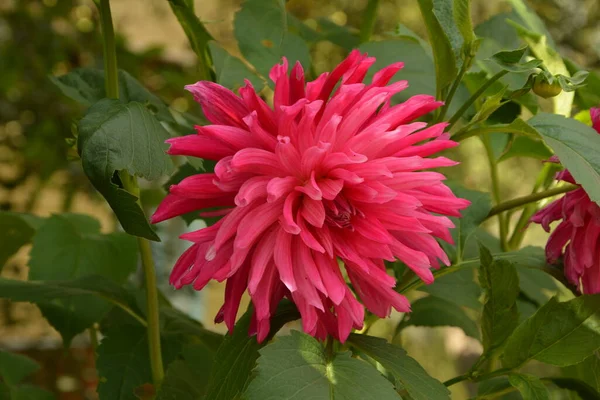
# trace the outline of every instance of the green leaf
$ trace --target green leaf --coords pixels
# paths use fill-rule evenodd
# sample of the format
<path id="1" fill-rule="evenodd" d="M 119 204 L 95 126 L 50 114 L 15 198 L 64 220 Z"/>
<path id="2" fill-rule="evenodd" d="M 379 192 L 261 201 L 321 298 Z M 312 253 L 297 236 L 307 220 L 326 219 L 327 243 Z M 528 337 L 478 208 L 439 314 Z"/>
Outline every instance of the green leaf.
<path id="1" fill-rule="evenodd" d="M 467 335 L 476 339 L 480 339 L 479 329 L 476 323 L 470 318 L 466 314 L 463 309 L 456 305 L 440 298 L 433 296 L 427 296 L 416 301 L 411 304 L 411 312 L 408 321 L 404 324 L 407 326 L 425 326 L 429 327 L 448 326 L 453 326 L 461 328 Z"/>
<path id="2" fill-rule="evenodd" d="M 456 56 L 455 49 L 460 49 L 462 46 L 462 38 L 454 23 L 451 7 L 452 7 L 448 0 L 418 0 L 418 2 L 428 34 L 430 43 L 433 51 L 436 81 L 436 97 L 439 99 L 443 89 L 447 87 L 453 81 L 457 74 Z"/>
<path id="3" fill-rule="evenodd" d="M 22 301 L 36 303 L 47 303 L 53 300 L 62 299 L 71 301 L 76 304 L 79 301 L 84 302 L 88 300 L 90 295 L 96 296 L 106 300 L 118 306 L 137 319 L 141 319 L 142 312 L 138 308 L 135 298 L 124 288 L 116 284 L 112 280 L 99 275 L 91 275 L 68 281 L 37 282 L 35 281 L 21 281 L 17 280 L 0 278 L 0 297 L 10 299 L 14 301 Z"/>
<path id="4" fill-rule="evenodd" d="M 463 306 L 478 311 L 481 309 L 482 305 L 478 298 L 481 296 L 481 288 L 474 280 L 474 276 L 473 269 L 467 268 L 436 278 L 432 284 L 420 287 L 419 290 L 453 303 L 459 306 Z"/>
<path id="5" fill-rule="evenodd" d="M 577 182 L 581 184 L 591 199 L 600 205 L 600 150 L 600 135 L 592 128 L 583 124 L 577 120 L 554 114 L 541 113 L 528 120 L 529 124 L 538 131 L 548 146 L 556 152 L 563 166 L 569 170 Z"/>
<path id="6" fill-rule="evenodd" d="M 554 43 L 550 34 L 541 18 L 532 10 L 527 6 L 524 0 L 509 0 L 513 8 L 514 12 L 518 15 L 519 19 L 527 29 L 540 35 L 546 36 L 548 42 L 551 47 L 555 47 L 555 43 Z"/>
<path id="7" fill-rule="evenodd" d="M 239 45 L 240 51 L 262 76 L 268 77 L 270 69 L 276 64 L 281 62 L 283 56 L 287 57 L 289 63 L 293 65 L 298 60 L 307 72 L 310 67 L 310 57 L 309 50 L 305 42 L 298 36 L 288 32 L 287 15 L 284 2 L 280 0 L 245 0 L 240 11 L 236 13 L 234 21 L 234 33 Z"/>
<path id="8" fill-rule="evenodd" d="M 40 369 L 39 364 L 30 358 L 19 354 L 11 353 L 0 349 L 0 377 L 6 384 L 10 386 L 19 384 L 20 382 Z"/>
<path id="9" fill-rule="evenodd" d="M 494 400 L 498 399 L 507 400 L 523 400 L 522 396 L 516 391 L 510 383 L 507 377 L 502 376 L 482 381 L 478 385 L 477 395 L 476 400 Z"/>
<path id="10" fill-rule="evenodd" d="M 215 364 L 212 370 L 206 397 L 212 400 L 231 400 L 243 392 L 250 378 L 251 372 L 259 355 L 261 345 L 257 343 L 255 336 L 249 336 L 248 332 L 252 315 L 251 308 L 237 322 L 233 334 L 225 337 L 215 356 Z M 264 344 L 286 323 L 299 318 L 298 312 L 292 303 L 284 301 L 279 306 L 271 321 L 271 331 Z"/>
<path id="11" fill-rule="evenodd" d="M 329 41 L 349 51 L 359 46 L 360 40 L 357 32 L 353 32 L 346 26 L 342 26 L 335 23 L 326 17 L 316 18 L 317 27 L 316 30 L 310 27 L 292 14 L 288 12 L 287 18 L 290 32 L 297 34 L 303 38 L 306 42 L 313 43 L 321 41 Z"/>
<path id="12" fill-rule="evenodd" d="M 364 400 L 371 399 L 376 400 L 401 399 L 390 382 L 383 377 L 378 371 L 366 362 L 352 358 L 350 352 L 339 353 L 329 356 L 320 342 L 310 336 L 293 330 L 290 336 L 283 336 L 262 349 L 255 372 L 256 376 L 251 382 L 244 396 L 249 400 L 280 400 L 296 398 L 301 399 L 331 399 Z"/>
<path id="13" fill-rule="evenodd" d="M 490 59 L 498 65 L 504 70 L 514 72 L 526 72 L 538 67 L 544 62 L 538 59 L 533 59 L 526 62 L 521 62 L 521 59 L 528 49 L 528 47 L 527 46 L 514 50 L 497 52 Z"/>
<path id="14" fill-rule="evenodd" d="M 407 391 L 413 400 L 427 400 L 450 399 L 450 393 L 446 387 L 440 382 L 429 375 L 417 361 L 407 355 L 405 350 L 389 343 L 384 339 L 371 336 L 355 334 L 351 334 L 348 340 L 352 345 L 378 362 L 396 379 L 397 387 L 401 384 L 403 389 Z"/>
<path id="15" fill-rule="evenodd" d="M 216 73 L 216 82 L 234 91 L 245 85 L 244 80 L 247 79 L 251 82 L 257 92 L 260 92 L 264 86 L 264 81 L 253 72 L 239 59 L 228 52 L 215 42 L 210 42 L 209 47 L 213 58 L 213 62 Z"/>
<path id="16" fill-rule="evenodd" d="M 223 336 L 214 332 L 205 329 L 200 322 L 194 320 L 185 314 L 173 308 L 167 307 L 162 307 L 160 310 L 161 321 L 163 324 L 160 331 L 167 335 L 188 335 L 200 340 L 204 344 L 215 350 L 223 343 Z"/>
<path id="17" fill-rule="evenodd" d="M 202 394 L 202 387 L 198 383 L 203 377 L 193 369 L 183 360 L 176 360 L 169 365 L 163 382 L 156 397 L 156 400 L 197 400 L 201 398 Z"/>
<path id="18" fill-rule="evenodd" d="M 115 172 L 125 170 L 131 174 L 151 181 L 171 173 L 173 167 L 172 162 L 165 152 L 166 146 L 164 142 L 169 136 L 164 128 L 142 104 L 135 102 L 124 104 L 112 99 L 105 99 L 93 105 L 79 124 L 79 134 L 78 149 L 82 160 L 84 171 L 94 186 L 106 199 L 118 218 L 126 232 L 153 240 L 159 240 L 146 219 L 142 209 L 138 204 L 136 194 L 128 192 L 115 183 Z"/>
<path id="19" fill-rule="evenodd" d="M 27 384 L 11 388 L 10 393 L 10 400 L 57 400 L 54 394 L 42 388 Z"/>
<path id="20" fill-rule="evenodd" d="M 563 368 L 563 375 L 572 378 L 576 378 L 591 386 L 596 392 L 600 392 L 600 354 L 595 353 L 580 363 Z"/>
<path id="21" fill-rule="evenodd" d="M 30 242 L 37 228 L 41 223 L 42 219 L 33 215 L 17 213 L 6 211 L 0 211 L 0 225 L 2 228 L 0 231 L 0 242 L 3 244 L 0 247 L 0 272 L 10 257 L 16 253 L 20 248 Z"/>
<path id="22" fill-rule="evenodd" d="M 514 265 L 506 260 L 493 260 L 492 256 L 488 249 L 481 245 L 480 250 L 481 265 L 479 271 L 479 282 L 484 291 L 484 305 L 481 324 L 484 352 L 488 354 L 501 347 L 517 326 L 519 318 L 516 302 L 519 292 L 519 279 Z"/>
<path id="23" fill-rule="evenodd" d="M 592 107 L 596 107 L 600 102 L 600 76 L 599 74 L 591 70 L 587 78 L 586 85 L 577 89 L 575 99 L 576 103 L 580 109 L 588 109 Z M 564 61 L 570 74 L 574 74 L 582 68 L 571 60 L 565 58 Z"/>
<path id="24" fill-rule="evenodd" d="M 572 77 L 565 76 L 560 74 L 556 76 L 556 78 L 560 85 L 563 90 L 569 92 L 585 86 L 587 78 L 589 75 L 589 71 L 580 70 L 575 73 Z"/>
<path id="25" fill-rule="evenodd" d="M 482 192 L 467 189 L 461 186 L 452 183 L 450 186 L 456 196 L 462 198 L 469 200 L 472 204 L 466 209 L 461 211 L 461 218 L 453 218 L 456 227 L 451 231 L 456 244 L 457 254 L 456 261 L 461 261 L 464 248 L 470 236 L 474 233 L 477 228 L 486 218 L 492 206 L 490 194 Z"/>
<path id="26" fill-rule="evenodd" d="M 473 29 L 471 17 L 471 0 L 453 0 L 453 16 L 457 27 L 463 39 L 466 44 L 471 44 L 475 39 L 475 35 Z"/>
<path id="27" fill-rule="evenodd" d="M 475 115 L 471 120 L 469 124 L 473 124 L 487 120 L 492 113 L 493 113 L 504 104 L 507 103 L 502 101 L 506 91 L 506 87 L 504 87 L 489 97 L 487 97 Z"/>
<path id="28" fill-rule="evenodd" d="M 107 97 L 105 92 L 104 75 L 104 71 L 100 69 L 90 68 L 77 68 L 64 75 L 58 77 L 50 76 L 50 80 L 68 97 L 80 103 L 85 106 L 89 106 Z M 119 86 L 119 99 L 122 103 L 126 104 L 133 101 L 151 106 L 156 112 L 156 116 L 159 120 L 171 123 L 175 122 L 166 104 L 160 99 L 149 91 L 137 80 L 124 70 L 118 70 Z"/>
<path id="29" fill-rule="evenodd" d="M 525 136 L 516 136 L 512 144 L 507 151 L 502 154 L 498 160 L 500 162 L 516 157 L 528 157 L 542 160 L 546 160 L 554 154 L 542 141 L 533 139 Z"/>
<path id="30" fill-rule="evenodd" d="M 543 383 L 536 377 L 531 375 L 519 374 L 509 374 L 509 380 L 510 384 L 519 390 L 524 400 L 549 400 L 549 395 L 548 391 Z"/>
<path id="31" fill-rule="evenodd" d="M 122 284 L 136 268 L 137 250 L 135 240 L 130 236 L 123 233 L 99 234 L 99 222 L 87 215 L 55 215 L 47 219 L 36 232 L 31 253 L 29 278 L 33 280 L 64 281 L 91 275 L 100 275 Z M 47 320 L 61 333 L 66 346 L 70 344 L 71 339 L 77 334 L 99 320 L 111 307 L 109 303 L 95 296 L 88 296 L 75 299 L 64 299 L 46 303 L 42 302 L 38 304 Z"/>
<path id="32" fill-rule="evenodd" d="M 569 77 L 569 73 L 562 58 L 558 52 L 553 48 L 550 37 L 547 33 L 541 33 L 539 29 L 533 29 L 532 27 L 535 23 L 528 23 L 528 29 L 516 22 L 509 20 L 510 25 L 514 26 L 518 34 L 529 46 L 535 57 L 542 60 L 547 70 L 553 75 L 560 74 Z M 571 111 L 574 95 L 572 92 L 563 92 L 552 98 L 554 113 L 569 116 Z M 525 7 L 521 0 L 511 0 L 512 4 L 520 3 Z M 536 16 L 531 18 L 531 20 L 536 19 L 539 21 Z"/>
<path id="33" fill-rule="evenodd" d="M 600 392 L 588 384 L 580 380 L 572 378 L 558 377 L 549 377 L 543 379 L 551 382 L 555 385 L 560 388 L 566 389 L 576 393 L 584 400 L 600 400 Z M 600 379 L 600 375 L 596 375 L 596 379 Z"/>
<path id="34" fill-rule="evenodd" d="M 539 305 L 546 303 L 550 299 L 551 295 L 557 292 L 558 288 L 554 279 L 542 270 L 526 268 L 519 268 L 518 272 L 521 291 L 530 299 Z M 543 255 L 543 262 L 545 265 L 545 255 Z"/>
<path id="35" fill-rule="evenodd" d="M 200 71 L 200 78 L 206 80 L 211 80 L 211 74 L 208 68 L 211 58 L 208 46 L 209 41 L 213 39 L 194 12 L 194 3 L 184 0 L 169 0 L 169 4 L 173 12 L 177 18 L 184 31 L 193 50 L 199 58 L 198 67 Z"/>
<path id="36" fill-rule="evenodd" d="M 402 37 L 395 40 L 385 40 L 381 41 L 364 43 L 359 46 L 359 51 L 368 53 L 371 56 L 376 58 L 376 62 L 371 68 L 366 79 L 370 79 L 376 71 L 394 62 L 402 61 L 405 67 L 395 75 L 390 82 L 395 82 L 399 80 L 406 80 L 410 83 L 409 87 L 398 94 L 397 97 L 399 101 L 404 101 L 417 94 L 424 94 L 435 95 L 435 83 L 431 78 L 435 72 L 433 62 L 424 49 L 419 43 L 412 39 Z"/>
<path id="37" fill-rule="evenodd" d="M 119 233 L 101 234 L 99 222 L 90 216 L 64 214 L 51 216 L 41 225 L 33 238 L 33 246 L 31 253 L 29 278 L 33 280 L 68 280 L 92 274 L 102 275 L 122 284 L 136 268 L 137 250 L 135 239 L 125 234 Z"/>
<path id="38" fill-rule="evenodd" d="M 97 350 L 98 355 L 96 365 L 100 380 L 98 388 L 98 394 L 101 399 L 128 400 L 138 400 L 134 394 L 134 389 L 152 380 L 149 359 L 150 360 L 146 328 L 131 325 L 112 328 L 105 332 L 105 336 Z M 177 337 L 162 338 L 161 343 L 164 364 L 167 365 L 175 359 L 181 348 L 181 344 Z"/>
<path id="39" fill-rule="evenodd" d="M 516 329 L 506 343 L 503 356 L 503 365 L 507 368 L 514 369 L 533 359 L 557 366 L 565 366 L 579 363 L 589 356 L 596 350 L 600 348 L 600 326 L 597 320 L 600 315 L 600 295 L 586 295 L 561 303 L 553 298 Z"/>

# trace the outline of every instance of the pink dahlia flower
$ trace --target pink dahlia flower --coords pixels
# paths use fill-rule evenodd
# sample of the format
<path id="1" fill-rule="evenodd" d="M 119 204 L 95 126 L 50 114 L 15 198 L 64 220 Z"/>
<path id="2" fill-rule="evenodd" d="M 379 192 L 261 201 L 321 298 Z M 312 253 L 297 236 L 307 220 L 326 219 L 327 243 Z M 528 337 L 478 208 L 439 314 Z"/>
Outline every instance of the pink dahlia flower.
<path id="1" fill-rule="evenodd" d="M 564 266 L 564 271 L 566 278 L 584 294 L 600 293 L 600 206 L 591 200 L 583 188 L 580 188 L 567 193 L 561 198 L 556 200 L 537 212 L 530 220 L 541 225 L 549 233 L 551 223 L 560 220 L 560 222 L 551 234 L 546 246 L 546 257 L 549 263 L 554 263 L 562 258 Z M 594 128 L 600 133 L 600 108 L 592 108 L 590 111 Z M 557 174 L 557 179 L 563 181 L 576 184 L 575 180 L 568 170 L 564 170 Z M 551 161 L 559 161 L 554 156 Z"/>
<path id="2" fill-rule="evenodd" d="M 200 82 L 186 87 L 200 104 L 206 117 L 213 125 L 197 126 L 197 134 L 170 139 L 169 154 L 191 156 L 218 161 L 212 173 L 190 176 L 173 187 L 152 218 L 154 223 L 195 210 L 212 209 L 208 214 L 224 216 L 215 225 L 181 236 L 194 243 L 180 258 L 172 271 L 170 282 L 177 288 L 191 284 L 199 291 L 212 279 L 219 281 L 227 280 L 224 304 L 215 319 L 233 329 L 242 295 L 247 289 L 254 306 L 254 318 L 251 330 L 263 341 L 270 330 L 270 320 L 280 299 L 287 297 L 295 303 L 301 315 L 304 331 L 320 339 L 329 334 L 344 342 L 352 328 L 362 328 L 365 307 L 380 317 L 389 316 L 392 307 L 404 313 L 411 309 L 408 300 L 394 290 L 396 280 L 386 273 L 384 261 L 401 260 L 428 284 L 434 280 L 431 269 L 450 262 L 435 238 L 452 241 L 449 230 L 454 224 L 444 215 L 455 216 L 470 203 L 457 197 L 442 183 L 445 175 L 421 170 L 457 164 L 444 157 L 426 158 L 433 154 L 457 145 L 444 134 L 445 123 L 427 127 L 425 122 L 410 122 L 441 106 L 431 95 L 417 95 L 394 107 L 389 103 L 392 96 L 409 86 L 405 80 L 386 85 L 403 64 L 395 63 L 376 73 L 369 85 L 362 82 L 375 59 L 354 51 L 330 73 L 325 73 L 305 84 L 303 67 L 297 62 L 289 75 L 287 61 L 273 67 L 269 76 L 275 84 L 273 109 L 257 95 L 250 82 L 236 94 L 213 82 Z"/>

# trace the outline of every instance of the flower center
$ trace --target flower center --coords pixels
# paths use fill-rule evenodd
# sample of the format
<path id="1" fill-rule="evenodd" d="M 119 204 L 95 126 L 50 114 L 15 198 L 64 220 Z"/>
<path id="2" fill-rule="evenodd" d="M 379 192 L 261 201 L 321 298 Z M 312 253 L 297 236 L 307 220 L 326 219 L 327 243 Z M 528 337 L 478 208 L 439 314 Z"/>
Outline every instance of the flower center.
<path id="1" fill-rule="evenodd" d="M 342 196 L 338 196 L 332 201 L 325 200 L 324 203 L 326 214 L 325 221 L 328 225 L 344 229 L 354 230 L 352 223 L 352 218 L 356 215 L 362 215 L 362 213 L 344 198 Z"/>

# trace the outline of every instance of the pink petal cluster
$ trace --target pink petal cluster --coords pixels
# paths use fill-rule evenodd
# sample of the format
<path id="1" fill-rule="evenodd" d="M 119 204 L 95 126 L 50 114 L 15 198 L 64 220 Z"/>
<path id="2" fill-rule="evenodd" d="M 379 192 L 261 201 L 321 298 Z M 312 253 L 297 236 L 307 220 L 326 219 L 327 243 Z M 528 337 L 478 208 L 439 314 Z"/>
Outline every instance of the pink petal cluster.
<path id="1" fill-rule="evenodd" d="M 546 257 L 549 263 L 554 263 L 561 259 L 563 260 L 565 277 L 584 294 L 600 293 L 600 206 L 591 200 L 583 188 L 579 188 L 566 194 L 561 198 L 556 200 L 537 212 L 531 219 L 532 222 L 539 223 L 548 233 L 550 229 L 550 224 L 555 221 L 560 221 L 549 237 L 546 247 Z M 600 133 L 600 108 L 594 108 L 590 110 L 594 129 Z M 576 184 L 575 180 L 568 170 L 563 170 L 557 176 L 558 180 Z"/>
<path id="2" fill-rule="evenodd" d="M 174 265 L 170 281 L 177 289 L 188 284 L 200 291 L 210 280 L 227 281 L 224 304 L 215 319 L 233 329 L 242 295 L 247 289 L 254 307 L 252 330 L 261 342 L 268 336 L 271 318 L 280 300 L 285 296 L 294 302 L 300 312 L 304 331 L 318 338 L 325 338 L 327 333 L 344 342 L 352 329 L 363 327 L 364 307 L 380 317 L 389 316 L 392 307 L 404 313 L 411 309 L 408 300 L 394 290 L 396 280 L 387 273 L 384 261 L 401 260 L 428 284 L 434 280 L 430 268 L 450 263 L 436 238 L 452 242 L 449 230 L 453 225 L 448 216 L 457 216 L 470 202 L 455 197 L 449 188 L 442 183 L 444 174 L 421 170 L 456 165 L 445 157 L 427 158 L 437 152 L 456 146 L 444 133 L 445 123 L 427 127 L 425 122 L 410 122 L 441 106 L 431 95 L 417 95 L 398 105 L 391 105 L 391 97 L 408 86 L 406 80 L 387 85 L 404 64 L 395 63 L 375 73 L 370 84 L 362 83 L 375 59 L 355 50 L 333 70 L 306 84 L 302 66 L 297 62 L 289 74 L 287 60 L 271 69 L 270 76 L 275 85 L 272 109 L 261 99 L 248 80 L 238 95 L 217 84 L 203 81 L 186 87 L 200 104 L 211 125 L 197 127 L 197 134 L 170 139 L 169 154 L 191 156 L 218 161 L 213 172 L 191 176 L 173 186 L 153 217 L 154 223 L 195 210 L 211 209 L 207 214 L 224 216 L 215 225 L 181 236 L 194 243 Z"/>

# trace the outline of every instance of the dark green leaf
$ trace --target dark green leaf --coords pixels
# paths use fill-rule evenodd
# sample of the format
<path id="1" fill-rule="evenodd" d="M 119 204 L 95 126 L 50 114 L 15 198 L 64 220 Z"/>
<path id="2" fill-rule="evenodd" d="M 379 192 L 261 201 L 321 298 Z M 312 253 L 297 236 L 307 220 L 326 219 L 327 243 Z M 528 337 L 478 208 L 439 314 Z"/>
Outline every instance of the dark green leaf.
<path id="1" fill-rule="evenodd" d="M 524 136 L 516 136 L 512 144 L 507 151 L 502 154 L 499 159 L 498 162 L 504 161 L 514 157 L 525 157 L 534 158 L 542 160 L 546 160 L 553 155 L 552 151 L 541 141 Z"/>
<path id="2" fill-rule="evenodd" d="M 375 64 L 371 67 L 370 72 L 366 79 L 368 79 L 378 70 L 394 62 L 403 61 L 404 67 L 391 81 L 408 80 L 410 86 L 397 95 L 399 101 L 405 101 L 411 96 L 418 94 L 424 94 L 435 95 L 435 82 L 430 78 L 435 74 L 433 62 L 424 49 L 420 44 L 411 39 L 401 38 L 397 39 L 363 43 L 358 49 L 362 52 L 366 52 L 371 56 L 376 58 Z"/>
<path id="3" fill-rule="evenodd" d="M 102 298 L 124 309 L 125 311 L 139 319 L 141 314 L 135 300 L 127 290 L 118 285 L 110 279 L 97 275 L 90 275 L 70 281 L 55 281 L 49 282 L 21 281 L 17 280 L 0 278 L 0 297 L 10 299 L 14 301 L 20 301 L 36 303 L 47 303 L 53 300 L 62 299 L 71 301 L 75 304 L 79 299 L 83 302 L 88 299 L 92 295 Z"/>
<path id="4" fill-rule="evenodd" d="M 163 325 L 160 330 L 165 334 L 170 335 L 189 335 L 201 340 L 201 342 L 215 350 L 223 343 L 223 336 L 208 330 L 203 327 L 201 323 L 193 319 L 181 312 L 173 308 L 164 307 L 160 309 L 161 321 Z"/>
<path id="5" fill-rule="evenodd" d="M 563 165 L 570 171 L 577 182 L 582 185 L 592 200 L 600 205 L 600 150 L 600 135 L 592 128 L 574 119 L 564 117 L 556 114 L 541 113 L 528 120 L 529 124 L 538 131 L 548 146 L 555 151 Z"/>
<path id="6" fill-rule="evenodd" d="M 193 369 L 183 360 L 176 360 L 169 365 L 163 382 L 156 397 L 156 400 L 197 400 L 201 398 L 202 394 L 202 386 L 197 383 L 203 378 L 198 372 Z"/>
<path id="7" fill-rule="evenodd" d="M 97 350 L 98 357 L 96 363 L 100 381 L 98 388 L 98 394 L 101 399 L 128 400 L 137 400 L 134 394 L 134 389 L 146 383 L 151 383 L 151 371 L 149 361 L 149 353 L 146 329 L 136 326 L 123 326 L 113 328 L 105 332 L 105 336 Z M 176 336 L 161 340 L 164 365 L 168 365 L 177 355 L 181 348 L 181 344 Z"/>
<path id="8" fill-rule="evenodd" d="M 16 253 L 21 247 L 30 242 L 37 228 L 41 223 L 41 218 L 28 214 L 23 214 L 5 211 L 0 211 L 0 225 L 2 228 L 0 231 L 0 243 L 3 243 L 0 247 L 0 272 L 10 257 Z"/>
<path id="9" fill-rule="evenodd" d="M 503 365 L 508 368 L 517 368 L 532 359 L 559 366 L 565 366 L 579 363 L 589 356 L 600 347 L 600 327 L 596 319 L 600 316 L 600 295 L 585 295 L 569 301 L 560 303 L 554 297 L 536 312 L 533 316 L 520 325 L 506 342 L 503 358 Z"/>
<path id="10" fill-rule="evenodd" d="M 505 86 L 491 96 L 487 97 L 473 118 L 471 119 L 470 124 L 473 124 L 487 120 L 489 116 L 502 106 L 506 101 L 502 102 L 506 88 Z"/>
<path id="11" fill-rule="evenodd" d="M 30 358 L 19 354 L 11 353 L 0 349 L 0 377 L 6 384 L 10 386 L 19 384 L 23 380 L 40 369 L 39 364 Z"/>
<path id="12" fill-rule="evenodd" d="M 100 69 L 90 68 L 77 68 L 64 75 L 57 77 L 50 76 L 50 80 L 63 92 L 63 94 L 85 106 L 90 106 L 106 97 L 104 79 L 104 71 Z M 155 109 L 157 118 L 162 121 L 171 123 L 175 122 L 168 108 L 163 101 L 149 91 L 138 81 L 125 71 L 119 69 L 119 100 L 125 104 L 134 101 L 144 104 L 148 104 Z"/>
<path id="13" fill-rule="evenodd" d="M 475 283 L 473 269 L 467 268 L 453 273 L 436 278 L 432 284 L 420 287 L 419 290 L 423 291 L 457 305 L 467 307 L 477 311 L 481 309 L 482 305 L 478 298 L 481 296 L 481 289 L 479 285 Z"/>
<path id="14" fill-rule="evenodd" d="M 171 160 L 165 153 L 165 141 L 169 136 L 165 129 L 142 104 L 135 102 L 123 104 L 117 100 L 105 99 L 93 105 L 79 124 L 79 138 L 78 147 L 85 173 L 95 187 L 106 199 L 118 218 L 126 232 L 153 240 L 159 239 L 149 224 L 140 206 L 136 203 L 137 195 L 128 192 L 114 182 L 116 171 L 125 170 L 133 175 L 152 180 L 171 173 L 173 166 Z"/>
<path id="15" fill-rule="evenodd" d="M 595 391 L 600 392 L 600 354 L 595 353 L 580 363 L 563 368 L 563 375 L 572 378 L 576 378 L 590 385 Z"/>
<path id="16" fill-rule="evenodd" d="M 298 60 L 307 72 L 310 67 L 310 59 L 309 50 L 305 42 L 298 36 L 288 32 L 287 15 L 284 2 L 280 0 L 245 0 L 240 11 L 236 13 L 234 23 L 234 32 L 241 52 L 244 56 L 256 69 L 262 75 L 267 77 L 271 68 L 276 64 L 281 62 L 281 58 L 285 55 L 292 66 Z"/>
<path id="17" fill-rule="evenodd" d="M 544 380 L 549 381 L 560 388 L 566 389 L 575 392 L 584 400 L 600 400 L 600 392 L 588 384 L 580 380 L 572 378 L 558 377 L 551 377 L 547 378 L 544 378 Z M 600 380 L 600 375 L 596 375 L 595 378 Z"/>
<path id="18" fill-rule="evenodd" d="M 209 46 L 212 55 L 216 76 L 216 82 L 234 91 L 245 85 L 244 80 L 247 79 L 251 82 L 257 92 L 260 92 L 264 86 L 264 81 L 253 72 L 239 59 L 228 52 L 215 42 L 210 42 Z"/>
<path id="19" fill-rule="evenodd" d="M 472 204 L 466 209 L 461 211 L 461 218 L 453 218 L 456 227 L 451 231 L 456 244 L 457 253 L 457 257 L 456 261 L 461 261 L 465 245 L 469 238 L 475 231 L 480 224 L 485 220 L 491 208 L 491 196 L 487 193 L 471 190 L 458 185 L 452 184 L 451 187 L 456 196 L 462 198 L 469 200 Z"/>
<path id="20" fill-rule="evenodd" d="M 290 336 L 281 337 L 261 350 L 255 372 L 256 376 L 251 382 L 244 396 L 249 400 L 317 399 L 377 400 L 400 399 L 390 382 L 383 377 L 378 371 L 366 362 L 352 358 L 350 352 L 338 353 L 331 357 L 327 355 L 322 344 L 312 337 L 293 330 Z"/>
<path id="21" fill-rule="evenodd" d="M 123 233 L 100 234 L 98 220 L 82 215 L 54 215 L 45 221 L 37 231 L 33 239 L 33 246 L 31 253 L 29 278 L 33 280 L 56 281 L 65 281 L 91 275 L 100 275 L 122 284 L 135 269 L 137 253 L 135 239 Z M 42 302 L 38 304 L 44 315 L 48 320 L 61 334 L 67 347 L 72 338 L 95 322 L 99 321 L 110 308 L 110 304 L 97 296 L 80 297 L 73 299 L 63 299 L 46 303 Z"/>
<path id="22" fill-rule="evenodd" d="M 502 51 L 495 54 L 490 59 L 502 68 L 502 69 L 513 72 L 526 72 L 538 67 L 543 63 L 542 60 L 535 59 L 525 62 L 521 62 L 522 57 L 526 52 L 529 47 L 526 46 L 519 49 L 507 51 Z"/>
<path id="23" fill-rule="evenodd" d="M 484 351 L 489 354 L 502 346 L 505 341 L 511 334 L 518 324 L 518 313 L 516 302 L 519 292 L 519 279 L 514 265 L 506 260 L 493 260 L 492 256 L 488 249 L 481 245 L 480 250 L 481 265 L 479 271 L 479 282 L 484 291 L 484 305 L 481 325 Z"/>
<path id="24" fill-rule="evenodd" d="M 529 268 L 518 268 L 518 272 L 521 291 L 530 299 L 537 303 L 539 306 L 547 302 L 551 296 L 557 292 L 558 288 L 553 278 L 541 270 Z"/>
<path id="25" fill-rule="evenodd" d="M 10 400 L 56 400 L 54 394 L 42 388 L 27 384 L 11 388 L 10 393 Z"/>
<path id="26" fill-rule="evenodd" d="M 405 350 L 389 343 L 384 339 L 365 335 L 351 334 L 348 340 L 351 344 L 378 362 L 391 373 L 399 384 L 408 392 L 412 399 L 417 400 L 427 400 L 450 399 L 450 393 L 442 383 L 428 375 L 426 371 L 412 358 L 407 355 Z"/>
<path id="27" fill-rule="evenodd" d="M 433 296 L 427 296 L 412 303 L 410 317 L 405 325 L 424 326 L 430 327 L 447 326 L 453 326 L 461 328 L 467 335 L 479 340 L 480 336 L 479 329 L 477 325 L 471 318 L 467 316 L 463 309 L 456 305 L 440 298 Z"/>
<path id="28" fill-rule="evenodd" d="M 236 324 L 233 334 L 225 337 L 215 356 L 215 364 L 212 370 L 206 397 L 212 400 L 230 400 L 242 393 L 249 380 L 251 372 L 259 355 L 258 351 L 262 346 L 256 342 L 256 336 L 249 336 L 248 332 L 253 311 L 250 308 Z M 286 323 L 299 318 L 299 314 L 294 305 L 289 302 L 282 302 L 271 320 L 270 338 Z M 268 337 L 263 344 L 268 343 Z"/>
<path id="29" fill-rule="evenodd" d="M 462 38 L 454 23 L 451 6 L 447 0 L 418 0 L 418 2 L 427 30 L 435 61 L 436 91 L 437 95 L 453 81 L 457 74 L 456 56 L 455 49 L 460 49 L 462 46 Z"/>
<path id="30" fill-rule="evenodd" d="M 518 389 L 522 396 L 524 400 L 549 400 L 549 395 L 548 391 L 543 383 L 536 377 L 531 375 L 519 374 L 511 374 L 509 377 L 509 381 L 511 385 Z"/>
<path id="31" fill-rule="evenodd" d="M 477 393 L 477 400 L 495 400 L 499 399 L 504 400 L 523 400 L 522 396 L 516 391 L 510 383 L 507 377 L 499 377 L 485 380 L 479 383 Z"/>

